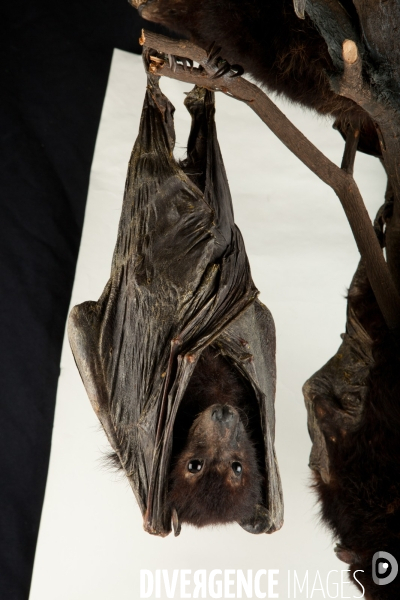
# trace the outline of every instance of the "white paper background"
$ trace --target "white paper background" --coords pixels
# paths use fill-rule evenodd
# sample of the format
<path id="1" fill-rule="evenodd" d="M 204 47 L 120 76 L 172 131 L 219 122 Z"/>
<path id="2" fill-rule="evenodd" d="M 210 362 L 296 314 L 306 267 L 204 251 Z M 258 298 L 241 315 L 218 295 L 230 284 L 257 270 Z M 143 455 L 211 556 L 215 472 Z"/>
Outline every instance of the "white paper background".
<path id="1" fill-rule="evenodd" d="M 308 598 L 329 597 L 324 583 L 329 570 L 347 568 L 334 556 L 331 536 L 320 523 L 307 465 L 311 446 L 306 427 L 306 415 L 301 390 L 302 384 L 331 357 L 338 347 L 345 322 L 345 294 L 358 261 L 358 253 L 340 203 L 335 194 L 286 149 L 247 106 L 218 93 L 216 117 L 219 139 L 232 193 L 236 220 L 243 234 L 255 282 L 261 293 L 261 299 L 271 310 L 276 323 L 278 380 L 276 403 L 277 422 L 276 445 L 282 478 L 285 502 L 285 524 L 282 530 L 272 535 L 251 536 L 236 525 L 198 531 L 184 525 L 180 537 L 156 538 L 143 532 L 139 510 L 127 481 L 104 468 L 101 458 L 109 448 L 85 392 L 66 341 L 63 349 L 49 477 L 39 538 L 30 600 L 132 600 L 139 597 L 139 569 L 208 569 L 279 569 L 279 584 L 275 589 L 280 598 L 287 598 L 287 571 L 295 568 L 301 580 L 308 568 L 311 584 Z M 107 282 L 120 213 L 127 164 L 137 131 L 145 89 L 145 78 L 140 57 L 115 50 L 93 163 L 83 236 L 71 306 L 99 296 Z M 329 121 L 279 100 L 285 114 L 330 158 L 339 165 L 344 143 Z M 359 154 L 356 161 L 355 176 L 372 218 L 383 200 L 385 180 L 379 160 Z M 176 107 L 177 152 L 182 156 L 191 122 L 182 103 L 189 86 L 163 79 L 161 87 Z M 310 590 L 318 569 L 326 592 Z M 357 589 L 346 584 L 343 597 L 359 596 Z M 331 581 L 339 581 L 339 574 L 332 573 Z M 267 590 L 265 576 L 261 588 Z M 298 592 L 297 598 L 308 597 Z"/>

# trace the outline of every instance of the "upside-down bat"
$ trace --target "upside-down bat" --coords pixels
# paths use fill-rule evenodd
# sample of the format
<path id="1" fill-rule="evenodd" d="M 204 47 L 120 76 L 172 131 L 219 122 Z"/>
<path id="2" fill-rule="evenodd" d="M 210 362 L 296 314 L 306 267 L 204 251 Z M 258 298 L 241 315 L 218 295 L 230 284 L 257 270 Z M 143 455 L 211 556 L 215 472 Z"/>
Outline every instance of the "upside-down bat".
<path id="1" fill-rule="evenodd" d="M 213 45 L 220 49 L 220 56 L 231 64 L 239 64 L 245 71 L 270 90 L 284 95 L 291 100 L 313 109 L 322 114 L 335 116 L 335 126 L 345 138 L 349 127 L 360 131 L 358 150 L 381 157 L 381 151 L 375 127 L 368 114 L 352 100 L 334 93 L 330 86 L 328 74 L 335 70 L 325 41 L 307 15 L 304 20 L 297 18 L 292 0 L 129 0 L 143 18 L 163 25 L 180 35 L 184 36 L 206 50 Z M 355 30 L 359 30 L 358 16 L 352 0 L 341 0 L 342 10 L 350 14 Z"/>
<path id="2" fill-rule="evenodd" d="M 184 102 L 192 116 L 187 158 L 179 165 L 172 155 L 174 145 L 173 108 L 158 86 L 158 78 L 149 75 L 139 132 L 129 164 L 118 236 L 109 280 L 98 302 L 86 302 L 73 308 L 69 320 L 69 337 L 74 356 L 91 402 L 106 433 L 120 467 L 125 471 L 142 511 L 145 531 L 165 537 L 173 527 L 177 536 L 183 521 L 198 526 L 236 521 L 250 533 L 271 533 L 281 527 L 283 518 L 282 492 L 274 447 L 275 330 L 270 312 L 257 298 L 240 232 L 234 224 L 231 198 L 216 135 L 213 93 L 195 87 Z"/>
<path id="3" fill-rule="evenodd" d="M 262 503 L 262 490 L 265 485 L 265 471 L 259 458 L 263 455 L 262 434 L 257 404 L 250 387 L 215 347 L 208 347 L 202 352 L 179 408 L 175 424 L 176 432 L 174 438 L 173 457 L 168 504 L 176 510 L 181 522 L 188 522 L 197 526 L 209 525 L 243 519 L 243 515 L 252 516 L 255 505 Z"/>
<path id="4" fill-rule="evenodd" d="M 366 589 L 367 597 L 374 600 L 393 600 L 400 596 L 400 578 L 385 582 L 390 573 L 378 572 L 372 561 L 377 552 L 389 552 L 400 564 L 400 360 L 398 344 L 386 326 L 367 278 L 364 266 L 361 261 L 351 283 L 348 294 L 346 333 L 342 336 L 343 342 L 334 357 L 307 381 L 303 388 L 308 415 L 308 425 L 313 444 L 309 464 L 313 471 L 316 490 L 320 499 L 322 516 L 338 540 L 336 551 L 339 558 L 350 565 L 351 571 L 362 570 L 356 576 Z M 391 205 L 387 204 L 379 212 L 374 225 L 382 247 L 385 243 L 384 222 L 390 215 Z M 380 585 L 373 580 L 373 566 L 377 582 L 382 577 Z"/>

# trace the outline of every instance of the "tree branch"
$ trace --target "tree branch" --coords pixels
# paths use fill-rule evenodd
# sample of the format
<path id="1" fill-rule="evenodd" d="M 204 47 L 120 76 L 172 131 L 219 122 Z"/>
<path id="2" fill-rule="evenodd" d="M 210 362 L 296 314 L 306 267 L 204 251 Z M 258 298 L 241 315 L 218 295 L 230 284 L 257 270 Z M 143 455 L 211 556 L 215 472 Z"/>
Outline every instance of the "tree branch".
<path id="1" fill-rule="evenodd" d="M 325 40 L 334 66 L 339 73 L 343 68 L 342 45 L 345 39 L 352 39 L 361 49 L 361 45 L 357 31 L 354 27 L 350 17 L 338 0 L 305 0 L 305 10 L 322 36 Z"/>
<path id="2" fill-rule="evenodd" d="M 393 213 L 386 223 L 386 248 L 388 269 L 400 294 L 400 102 L 400 51 L 398 25 L 400 21 L 400 4 L 398 0 L 387 0 L 379 2 L 375 0 L 353 0 L 357 12 L 363 36 L 360 40 L 350 18 L 343 10 L 338 0 L 306 0 L 305 9 L 325 40 L 337 73 L 329 76 L 333 91 L 354 101 L 368 113 L 376 125 L 386 172 L 392 188 L 394 197 Z M 338 55 L 339 45 L 343 46 L 342 61 Z"/>
<path id="3" fill-rule="evenodd" d="M 268 97 L 255 85 L 240 77 L 232 77 L 228 73 L 218 78 L 214 77 L 218 67 L 210 63 L 206 51 L 185 40 L 175 40 L 143 30 L 141 42 L 145 47 L 144 57 L 147 62 L 148 70 L 154 74 L 201 86 L 214 91 L 220 91 L 247 104 L 288 148 L 323 181 L 331 187 L 339 197 L 353 233 L 357 246 L 364 261 L 371 285 L 382 313 L 389 328 L 395 330 L 400 329 L 400 298 L 395 287 L 358 188 L 351 174 L 346 171 L 348 163 L 344 169 L 340 169 L 312 144 L 286 117 Z M 200 68 L 189 68 L 178 64 L 171 68 L 168 63 L 168 55 L 187 58 L 198 63 Z M 163 53 L 161 60 L 157 53 Z M 152 54 L 156 55 L 155 60 L 151 59 Z"/>
<path id="4" fill-rule="evenodd" d="M 350 175 L 353 175 L 355 157 L 359 141 L 360 131 L 356 129 L 348 128 L 345 144 L 345 148 L 342 160 L 341 169 Z"/>

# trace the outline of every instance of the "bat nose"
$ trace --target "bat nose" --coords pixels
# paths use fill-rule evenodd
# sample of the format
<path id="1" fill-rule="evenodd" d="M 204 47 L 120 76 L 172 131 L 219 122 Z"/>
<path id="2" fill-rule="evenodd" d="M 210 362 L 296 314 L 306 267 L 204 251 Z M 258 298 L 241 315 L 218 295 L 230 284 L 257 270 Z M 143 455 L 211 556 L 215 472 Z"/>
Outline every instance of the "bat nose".
<path id="1" fill-rule="evenodd" d="M 156 1 L 154 0 L 141 0 L 141 1 L 138 7 L 137 8 L 140 16 L 144 17 L 145 19 L 145 14 L 142 13 L 148 11 L 155 7 L 150 5 L 152 4 Z"/>
<path id="2" fill-rule="evenodd" d="M 212 411 L 211 416 L 212 420 L 222 423 L 227 425 L 231 423 L 234 418 L 234 413 L 229 406 L 225 405 L 216 405 Z"/>

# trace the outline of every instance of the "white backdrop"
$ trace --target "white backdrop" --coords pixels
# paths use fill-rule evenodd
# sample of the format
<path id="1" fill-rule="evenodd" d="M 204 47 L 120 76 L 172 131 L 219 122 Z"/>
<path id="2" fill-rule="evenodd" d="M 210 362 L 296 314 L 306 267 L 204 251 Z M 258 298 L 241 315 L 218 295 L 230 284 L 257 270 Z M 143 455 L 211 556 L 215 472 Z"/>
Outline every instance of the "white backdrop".
<path id="1" fill-rule="evenodd" d="M 276 401 L 277 424 L 276 443 L 285 499 L 285 523 L 282 530 L 272 535 L 252 536 L 236 525 L 198 530 L 183 525 L 181 537 L 160 539 L 144 533 L 138 508 L 126 480 L 103 467 L 102 458 L 109 448 L 81 383 L 67 340 L 63 350 L 49 475 L 30 600 L 131 600 L 139 598 L 139 569 L 208 569 L 279 569 L 278 584 L 274 589 L 281 598 L 288 598 L 286 572 L 296 570 L 301 581 L 308 569 L 311 585 L 308 597 L 317 599 L 328 597 L 325 582 L 328 572 L 347 568 L 334 555 L 331 536 L 320 523 L 307 465 L 311 445 L 306 428 L 306 415 L 301 390 L 302 383 L 330 358 L 338 347 L 345 322 L 345 294 L 358 261 L 358 252 L 338 198 L 286 149 L 247 106 L 218 93 L 216 118 L 220 144 L 231 188 L 236 219 L 245 241 L 254 280 L 261 293 L 261 300 L 270 308 L 276 322 L 278 383 Z M 137 132 L 146 83 L 140 57 L 115 50 L 93 163 L 84 230 L 71 305 L 99 297 L 108 279 L 122 200 L 127 163 Z M 338 133 L 332 130 L 330 121 L 278 100 L 285 114 L 329 157 L 339 165 L 344 145 Z M 385 178 L 379 160 L 359 154 L 356 160 L 356 178 L 372 218 L 384 199 Z M 190 121 L 183 104 L 183 92 L 191 87 L 164 79 L 161 87 L 176 107 L 177 155 L 184 152 Z M 325 590 L 311 592 L 312 584 L 318 570 Z M 341 598 L 360 595 L 356 588 L 347 585 Z M 333 573 L 330 577 L 335 582 L 340 575 Z M 305 590 L 296 597 L 307 598 Z"/>

